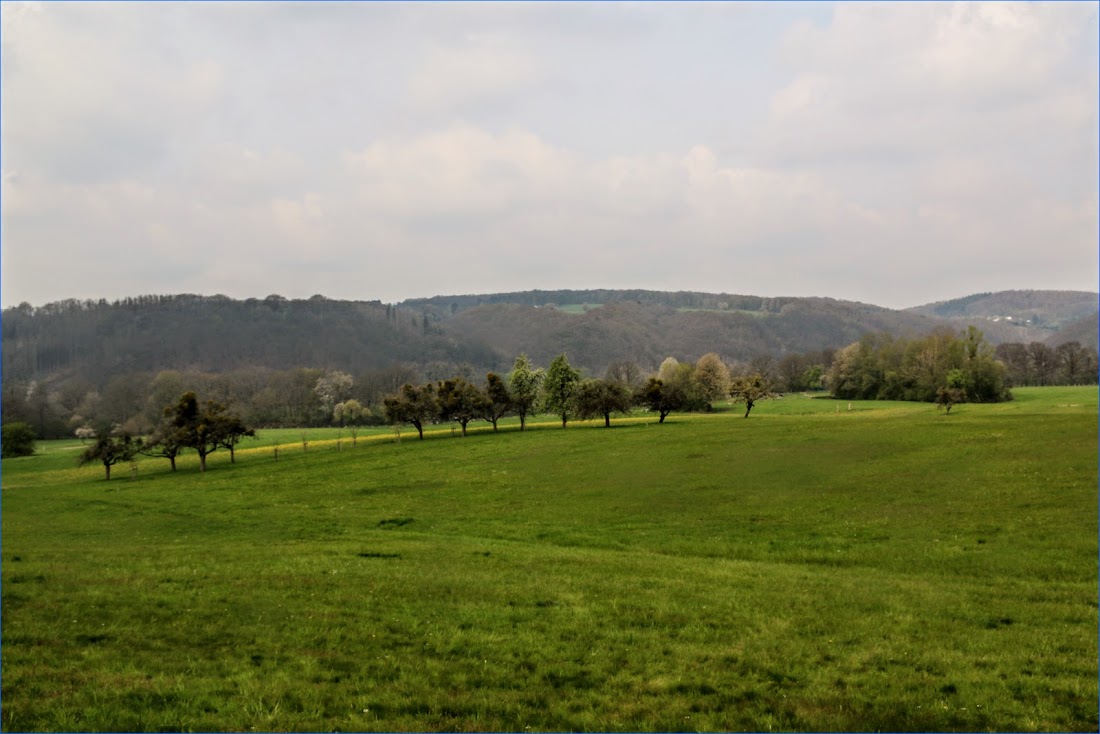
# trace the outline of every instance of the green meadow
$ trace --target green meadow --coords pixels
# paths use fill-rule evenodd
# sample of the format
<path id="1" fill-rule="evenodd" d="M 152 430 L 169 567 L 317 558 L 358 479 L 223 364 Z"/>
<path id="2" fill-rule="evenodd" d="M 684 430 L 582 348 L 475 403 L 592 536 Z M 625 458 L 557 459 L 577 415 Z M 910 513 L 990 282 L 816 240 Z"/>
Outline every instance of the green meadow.
<path id="1" fill-rule="evenodd" d="M 561 428 L 553 417 L 541 417 L 523 433 L 513 421 L 455 438 L 449 426 L 432 428 L 420 442 L 413 430 L 345 430 L 267 431 L 238 449 L 235 464 L 220 450 L 200 475 L 194 455 L 181 457 L 176 474 L 162 458 L 117 467 L 108 483 L 100 466 L 76 467 L 79 441 L 42 442 L 37 456 L 2 461 L 2 723 L 4 731 L 1097 731 L 1098 701 L 1097 389 L 1020 388 L 1010 404 L 957 406 L 949 416 L 927 404 L 836 401 L 795 395 L 758 404 L 747 420 L 737 405 L 706 415 L 672 414 L 662 426 L 646 414 Z"/>

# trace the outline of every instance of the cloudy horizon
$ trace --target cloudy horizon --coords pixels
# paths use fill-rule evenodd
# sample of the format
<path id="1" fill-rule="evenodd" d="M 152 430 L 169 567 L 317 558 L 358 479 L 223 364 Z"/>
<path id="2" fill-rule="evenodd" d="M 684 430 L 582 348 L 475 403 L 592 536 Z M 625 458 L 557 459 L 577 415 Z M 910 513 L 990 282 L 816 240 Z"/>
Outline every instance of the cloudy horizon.
<path id="1" fill-rule="evenodd" d="M 179 293 L 383 300 L 538 289 L 630 288 L 838 298 L 896 308 L 1005 289 L 1098 290 L 1097 3 L 42 3 L 3 2 L 0 84 L 0 295 L 3 305 Z"/>

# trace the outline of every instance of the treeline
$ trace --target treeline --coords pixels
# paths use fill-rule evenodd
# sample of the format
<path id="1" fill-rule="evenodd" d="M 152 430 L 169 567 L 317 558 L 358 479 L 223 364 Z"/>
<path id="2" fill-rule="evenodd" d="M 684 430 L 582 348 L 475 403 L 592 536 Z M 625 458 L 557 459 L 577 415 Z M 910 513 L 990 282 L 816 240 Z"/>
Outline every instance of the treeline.
<path id="1" fill-rule="evenodd" d="M 942 328 L 916 339 L 897 337 L 887 333 L 870 334 L 842 349 L 828 349 L 774 358 L 762 355 L 750 361 L 753 371 L 759 372 L 781 391 L 827 390 L 835 397 L 846 399 L 887 399 L 932 401 L 952 370 L 962 370 L 971 385 L 972 401 L 988 401 L 1003 390 L 1014 387 L 1060 385 L 1091 385 L 1099 383 L 1100 359 L 1096 349 L 1072 340 L 1053 348 L 1041 342 L 999 344 L 995 348 L 986 343 L 980 331 L 971 326 L 964 333 Z"/>
<path id="2" fill-rule="evenodd" d="M 335 405 L 354 399 L 365 408 L 358 418 L 363 424 L 380 423 L 383 399 L 406 382 L 421 379 L 423 375 L 440 376 L 453 374 L 456 366 L 451 363 L 434 363 L 423 368 L 401 363 L 387 367 L 363 370 L 357 376 L 337 370 L 301 368 L 287 370 L 243 369 L 219 373 L 184 370 L 165 370 L 155 373 L 142 372 L 115 376 L 100 389 L 87 380 L 69 379 L 54 385 L 43 382 L 17 383 L 5 381 L 3 392 L 3 422 L 21 421 L 30 425 L 41 439 L 100 434 L 120 429 L 133 435 L 145 435 L 159 422 L 164 408 L 186 392 L 198 393 L 227 406 L 251 425 L 263 427 L 299 427 L 332 425 Z"/>
<path id="3" fill-rule="evenodd" d="M 993 348 L 986 343 L 981 332 L 973 326 L 960 334 L 947 329 L 937 330 L 919 339 L 903 339 L 884 334 L 869 335 L 837 352 L 826 378 L 831 394 L 836 398 L 902 400 L 931 402 L 936 400 L 941 389 L 950 387 L 964 391 L 965 400 L 972 402 L 995 402 L 1011 399 L 1004 364 L 995 358 Z"/>
<path id="4" fill-rule="evenodd" d="M 312 368 L 285 370 L 242 369 L 222 373 L 176 370 L 123 375 L 110 379 L 101 390 L 83 380 L 67 380 L 55 386 L 35 381 L 28 385 L 7 383 L 2 394 L 4 423 L 21 422 L 28 424 L 39 438 L 84 437 L 122 433 L 138 436 L 149 434 L 160 422 L 164 408 L 186 392 L 198 393 L 226 406 L 248 424 L 259 427 L 307 427 L 381 424 L 386 420 L 385 401 L 407 384 L 444 383 L 449 380 L 477 382 L 477 371 L 469 365 L 435 361 L 421 367 L 407 362 L 353 373 Z M 722 399 L 729 370 L 716 354 L 707 354 L 696 363 L 666 359 L 655 373 L 684 396 L 676 400 L 677 409 L 703 410 L 714 400 Z M 643 385 L 649 372 L 632 361 L 617 361 L 606 369 L 603 376 L 634 391 Z M 735 372 L 751 371 L 756 362 L 734 364 Z M 719 373 L 720 377 L 698 383 L 708 371 Z"/>
<path id="5" fill-rule="evenodd" d="M 495 365 L 497 358 L 493 350 L 475 340 L 455 341 L 445 336 L 422 315 L 376 301 L 340 301 L 317 296 L 304 300 L 290 300 L 274 294 L 263 299 L 234 300 L 224 296 L 177 295 L 130 298 L 114 301 L 62 301 L 35 308 L 25 303 L 2 312 L 2 362 L 4 382 L 50 379 L 73 373 L 99 387 L 119 374 L 186 368 L 214 373 L 260 367 L 282 371 L 303 365 L 346 370 L 380 368 L 402 361 L 426 363 L 435 361 Z"/>
<path id="6" fill-rule="evenodd" d="M 725 360 L 711 352 L 693 362 L 667 358 L 655 369 L 655 361 L 614 360 L 603 370 L 588 374 L 623 384 L 634 394 L 651 375 L 681 387 L 684 409 L 702 410 L 723 396 L 722 383 L 731 376 L 758 374 L 777 392 L 828 390 L 837 398 L 866 399 L 934 400 L 953 369 L 964 371 L 970 400 L 995 400 L 1013 386 L 1097 384 L 1098 352 L 1073 341 L 1053 348 L 1039 342 L 1000 344 L 993 350 L 975 328 L 962 333 L 942 328 L 919 338 L 894 337 L 887 333 L 870 334 L 844 348 L 814 350 L 781 356 L 759 355 L 747 360 Z M 57 382 L 5 382 L 2 398 L 4 423 L 24 421 L 41 439 L 93 434 L 121 428 L 136 436 L 148 433 L 159 420 L 164 407 L 189 390 L 228 406 L 250 424 L 260 427 L 296 427 L 383 423 L 385 400 L 407 384 L 438 383 L 455 377 L 474 383 L 483 372 L 469 364 L 439 361 L 421 365 L 405 362 L 355 372 L 315 368 L 280 370 L 249 368 L 217 373 L 192 370 L 167 370 L 118 375 L 101 387 L 76 377 Z M 707 372 L 718 372 L 719 378 L 703 379 Z"/>

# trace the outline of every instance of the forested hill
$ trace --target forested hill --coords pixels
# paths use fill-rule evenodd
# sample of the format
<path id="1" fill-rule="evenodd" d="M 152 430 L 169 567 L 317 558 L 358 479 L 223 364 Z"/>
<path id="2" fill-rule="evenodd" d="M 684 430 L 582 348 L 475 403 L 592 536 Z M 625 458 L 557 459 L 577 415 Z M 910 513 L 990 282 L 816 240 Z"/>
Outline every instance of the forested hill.
<path id="1" fill-rule="evenodd" d="M 460 345 L 437 329 L 426 328 L 423 317 L 377 301 L 336 301 L 317 296 L 307 300 L 289 300 L 275 295 L 262 299 L 235 300 L 222 296 L 177 295 L 130 298 L 110 303 L 103 301 L 63 301 L 35 309 L 27 305 L 4 310 L 2 321 L 3 382 L 50 377 L 78 377 L 98 385 L 116 375 L 172 369 L 217 372 L 248 368 L 285 369 L 307 367 L 356 371 L 384 367 L 396 363 L 424 364 L 434 361 L 483 365 L 494 361 L 492 349 L 468 340 Z"/>
<path id="2" fill-rule="evenodd" d="M 36 308 L 26 305 L 4 310 L 2 324 L 3 384 L 75 378 L 99 385 L 118 375 L 171 369 L 216 372 L 245 369 L 283 370 L 301 367 L 344 370 L 355 374 L 396 364 L 414 365 L 426 375 L 461 365 L 474 371 L 506 370 L 521 350 L 542 365 L 564 350 L 575 365 L 599 374 L 612 361 L 629 360 L 654 369 L 666 355 L 690 361 L 712 350 L 731 362 L 763 355 L 776 356 L 847 345 L 869 331 L 916 335 L 946 323 L 961 329 L 966 323 L 827 298 L 778 298 L 685 292 L 587 290 L 456 296 L 411 300 L 394 305 L 373 301 L 339 301 L 317 296 L 307 300 L 290 300 L 277 296 L 246 300 L 191 295 L 147 296 L 116 301 L 64 301 Z M 1056 331 L 977 319 L 990 342 L 1046 340 Z"/>
<path id="3" fill-rule="evenodd" d="M 906 311 L 939 318 L 1014 322 L 1041 328 L 1058 329 L 1070 323 L 1096 314 L 1098 310 L 1098 294 L 1094 292 L 1041 290 L 1009 290 L 992 293 L 980 293 L 961 298 L 913 307 Z"/>

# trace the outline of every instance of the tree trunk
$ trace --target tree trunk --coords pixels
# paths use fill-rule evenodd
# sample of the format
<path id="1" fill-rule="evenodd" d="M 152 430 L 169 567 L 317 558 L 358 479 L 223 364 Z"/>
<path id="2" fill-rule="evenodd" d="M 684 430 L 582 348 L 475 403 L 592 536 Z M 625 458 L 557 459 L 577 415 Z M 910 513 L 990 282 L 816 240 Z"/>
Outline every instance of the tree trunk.
<path id="1" fill-rule="evenodd" d="M 497 423 L 498 419 L 494 417 L 492 420 L 493 429 L 494 433 L 498 431 L 498 427 Z"/>
<path id="2" fill-rule="evenodd" d="M 106 480 L 110 480 L 111 469 L 111 465 L 109 464 L 104 464 L 106 472 Z"/>
<path id="3" fill-rule="evenodd" d="M 561 416 L 562 420 L 562 425 L 563 429 L 566 428 L 567 422 L 567 414 L 563 413 Z"/>
<path id="4" fill-rule="evenodd" d="M 462 432 L 462 437 L 466 437 L 467 433 L 467 421 L 460 421 L 461 428 Z"/>
<path id="5" fill-rule="evenodd" d="M 423 431 L 422 424 L 419 422 L 415 423 L 414 424 L 415 428 L 417 429 L 420 440 L 423 440 Z"/>
<path id="6" fill-rule="evenodd" d="M 520 413 L 519 418 L 520 416 L 521 424 L 521 432 L 525 430 L 525 413 Z"/>
<path id="7" fill-rule="evenodd" d="M 235 456 L 234 447 L 235 446 L 231 445 L 229 447 L 231 459 L 231 464 L 235 464 Z"/>
<path id="8" fill-rule="evenodd" d="M 169 456 L 170 463 L 171 467 L 171 471 L 175 472 L 176 470 L 176 457 L 174 456 Z"/>
<path id="9" fill-rule="evenodd" d="M 605 427 L 610 427 L 610 415 L 609 413 L 605 413 Z"/>
<path id="10" fill-rule="evenodd" d="M 746 411 L 744 416 L 742 417 L 746 418 L 748 417 L 751 410 L 753 406 L 753 401 L 747 401 L 746 405 L 747 405 Z"/>
<path id="11" fill-rule="evenodd" d="M 664 411 L 660 411 L 659 424 L 663 424 L 664 421 L 668 414 L 668 413 Z"/>
<path id="12" fill-rule="evenodd" d="M 200 464 L 200 472 L 203 473 L 206 471 L 206 452 L 199 452 Z"/>

